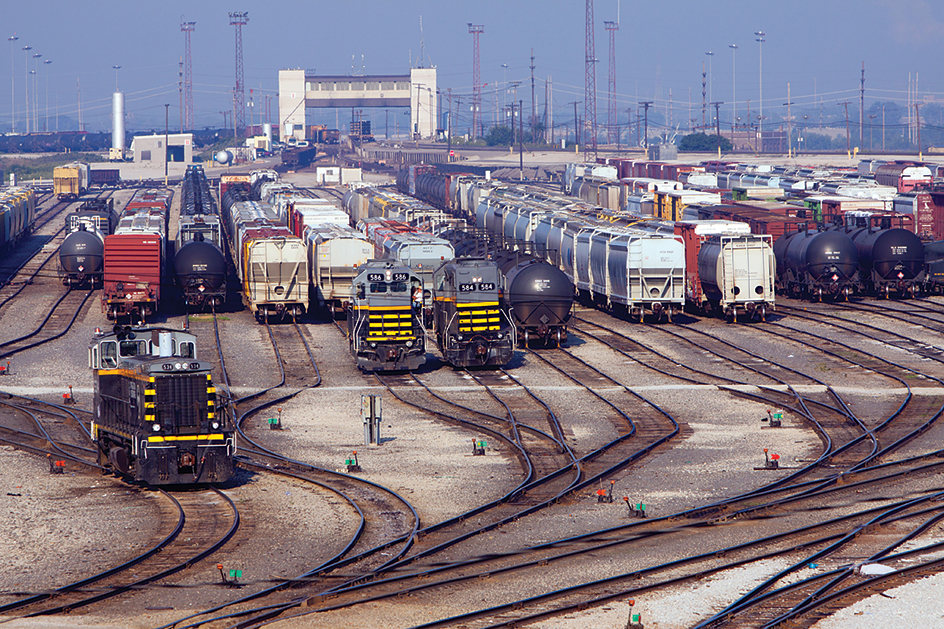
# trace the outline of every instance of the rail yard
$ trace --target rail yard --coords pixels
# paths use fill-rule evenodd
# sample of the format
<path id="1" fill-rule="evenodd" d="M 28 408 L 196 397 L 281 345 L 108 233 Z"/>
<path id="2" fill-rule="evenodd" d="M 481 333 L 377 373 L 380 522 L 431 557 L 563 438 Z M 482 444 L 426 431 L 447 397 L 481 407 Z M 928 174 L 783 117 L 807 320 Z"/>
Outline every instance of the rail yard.
<path id="1" fill-rule="evenodd" d="M 709 627 L 824 626 L 857 603 L 941 571 L 944 385 L 944 299 L 938 294 L 931 237 L 922 237 L 921 216 L 896 212 L 916 191 L 899 189 L 870 215 L 823 201 L 782 202 L 808 175 L 712 167 L 650 173 L 647 166 L 610 163 L 568 169 L 569 198 L 548 182 L 504 182 L 407 167 L 394 185 L 312 186 L 305 178 L 262 170 L 207 179 L 197 166 L 170 189 L 105 187 L 77 194 L 10 193 L 34 216 L 8 246 L 0 292 L 0 475 L 6 486 L 0 548 L 12 562 L 0 581 L 0 616 L 17 626 L 190 627 L 503 627 Z M 891 165 L 867 183 L 861 189 L 900 186 L 903 169 Z M 815 258 L 816 243 L 848 252 L 843 260 Z M 103 268 L 85 267 L 81 256 L 98 246 Z M 539 290 L 512 289 L 519 274 Z"/>

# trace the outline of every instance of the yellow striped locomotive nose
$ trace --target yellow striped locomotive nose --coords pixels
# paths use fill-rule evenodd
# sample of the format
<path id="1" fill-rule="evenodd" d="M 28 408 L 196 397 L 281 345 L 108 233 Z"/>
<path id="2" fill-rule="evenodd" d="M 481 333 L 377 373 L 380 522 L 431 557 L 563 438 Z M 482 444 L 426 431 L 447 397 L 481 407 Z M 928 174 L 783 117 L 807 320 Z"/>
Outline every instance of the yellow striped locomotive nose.
<path id="1" fill-rule="evenodd" d="M 385 308 L 370 308 L 368 318 L 368 332 L 366 341 L 411 340 L 416 338 L 413 329 L 413 312 L 408 308 L 397 308 L 389 310 Z"/>
<path id="2" fill-rule="evenodd" d="M 459 332 L 472 333 L 477 332 L 500 331 L 500 323 L 499 302 L 456 303 L 459 327 Z"/>

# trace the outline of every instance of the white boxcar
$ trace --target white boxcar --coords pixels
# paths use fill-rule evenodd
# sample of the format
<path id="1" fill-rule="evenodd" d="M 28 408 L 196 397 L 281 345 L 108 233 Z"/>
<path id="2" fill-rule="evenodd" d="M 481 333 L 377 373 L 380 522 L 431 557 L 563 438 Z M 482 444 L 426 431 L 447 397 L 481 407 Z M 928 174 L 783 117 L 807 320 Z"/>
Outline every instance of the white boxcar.
<path id="1" fill-rule="evenodd" d="M 701 285 L 706 298 L 715 308 L 720 308 L 729 319 L 736 320 L 739 312 L 764 321 L 767 312 L 775 309 L 774 287 L 776 267 L 771 235 L 751 235 L 737 236 L 713 236 L 702 244 L 698 254 L 698 268 Z"/>
<path id="2" fill-rule="evenodd" d="M 321 224 L 306 228 L 304 239 L 307 247 L 309 266 L 313 291 L 312 304 L 316 298 L 319 307 L 332 309 L 335 313 L 344 311 L 352 296 L 352 283 L 357 274 L 357 267 L 364 264 L 373 257 L 374 249 L 363 233 L 346 225 L 330 224 Z"/>

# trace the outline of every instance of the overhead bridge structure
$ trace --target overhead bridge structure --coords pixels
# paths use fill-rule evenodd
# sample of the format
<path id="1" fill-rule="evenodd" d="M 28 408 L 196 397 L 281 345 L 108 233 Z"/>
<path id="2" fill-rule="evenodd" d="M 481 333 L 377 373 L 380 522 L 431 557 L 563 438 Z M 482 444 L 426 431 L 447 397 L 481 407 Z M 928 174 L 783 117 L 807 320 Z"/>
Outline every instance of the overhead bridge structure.
<path id="1" fill-rule="evenodd" d="M 438 119 L 437 76 L 435 68 L 413 68 L 408 75 L 379 75 L 345 76 L 317 75 L 313 70 L 280 70 L 279 75 L 279 120 L 282 138 L 294 137 L 299 140 L 310 139 L 305 136 L 308 126 L 305 112 L 309 109 L 326 108 L 410 108 L 410 120 L 413 136 L 419 139 L 432 138 L 436 132 L 436 123 Z"/>

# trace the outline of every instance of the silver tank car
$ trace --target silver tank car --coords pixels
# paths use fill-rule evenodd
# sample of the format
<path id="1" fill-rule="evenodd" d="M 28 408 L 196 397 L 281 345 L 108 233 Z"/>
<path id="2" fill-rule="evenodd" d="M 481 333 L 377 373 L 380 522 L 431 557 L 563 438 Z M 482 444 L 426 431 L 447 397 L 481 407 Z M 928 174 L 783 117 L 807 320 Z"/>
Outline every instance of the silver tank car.
<path id="1" fill-rule="evenodd" d="M 422 319 L 423 305 L 423 282 L 408 266 L 388 261 L 371 260 L 359 267 L 352 284 L 352 297 L 348 310 L 348 336 L 351 354 L 355 357 L 357 367 L 365 371 L 416 370 L 426 362 L 425 333 Z"/>
<path id="2" fill-rule="evenodd" d="M 698 267 L 701 284 L 706 297 L 713 307 L 721 310 L 729 320 L 736 321 L 739 312 L 763 321 L 768 311 L 775 307 L 774 285 L 776 264 L 770 236 L 764 235 L 722 236 L 712 237 L 703 243 L 698 254 Z"/>

